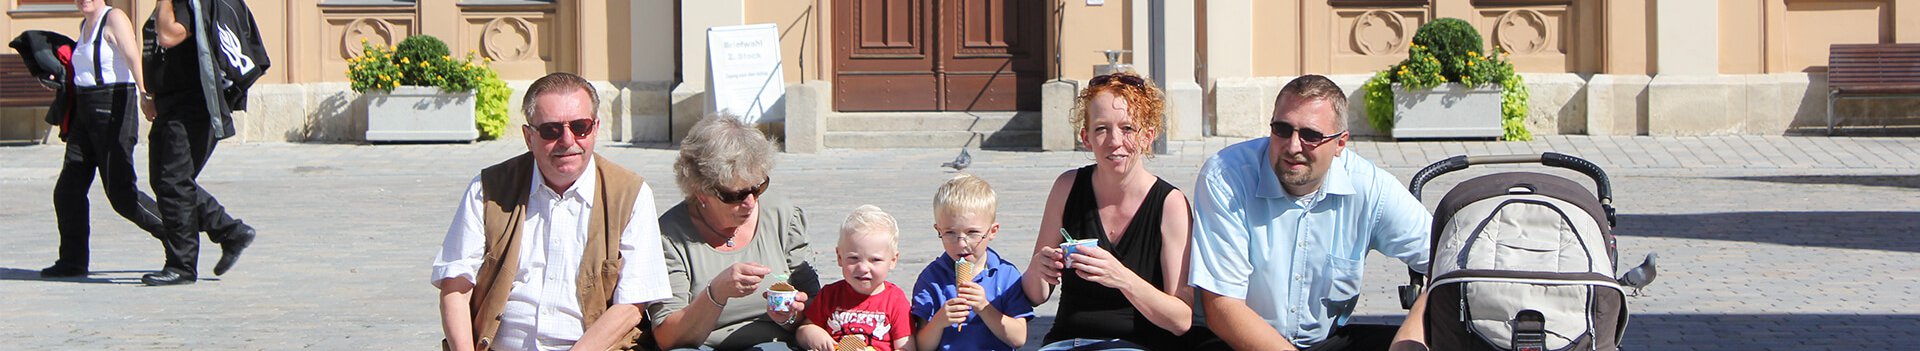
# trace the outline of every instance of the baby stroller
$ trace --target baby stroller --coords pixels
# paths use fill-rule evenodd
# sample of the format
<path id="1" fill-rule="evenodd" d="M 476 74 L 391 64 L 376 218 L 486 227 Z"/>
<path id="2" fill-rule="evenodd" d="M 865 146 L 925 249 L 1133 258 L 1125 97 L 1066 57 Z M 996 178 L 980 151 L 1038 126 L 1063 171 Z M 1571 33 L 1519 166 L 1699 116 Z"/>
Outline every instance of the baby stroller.
<path id="1" fill-rule="evenodd" d="M 1613 275 L 1617 259 L 1613 228 L 1615 221 L 1609 179 L 1597 165 L 1573 156 L 1550 152 L 1538 155 L 1484 156 L 1455 156 L 1425 167 L 1410 180 L 1410 190 L 1417 199 L 1425 183 L 1443 174 L 1485 164 L 1536 163 L 1579 171 L 1595 180 L 1598 197 L 1573 180 L 1543 173 L 1511 172 L 1481 176 L 1462 182 L 1443 197 L 1434 213 L 1428 271 L 1433 275 L 1425 314 L 1427 343 L 1432 350 L 1617 350 L 1629 316 L 1620 280 Z M 1403 307 L 1410 307 L 1427 280 L 1419 273 L 1410 271 L 1410 285 L 1401 287 Z"/>

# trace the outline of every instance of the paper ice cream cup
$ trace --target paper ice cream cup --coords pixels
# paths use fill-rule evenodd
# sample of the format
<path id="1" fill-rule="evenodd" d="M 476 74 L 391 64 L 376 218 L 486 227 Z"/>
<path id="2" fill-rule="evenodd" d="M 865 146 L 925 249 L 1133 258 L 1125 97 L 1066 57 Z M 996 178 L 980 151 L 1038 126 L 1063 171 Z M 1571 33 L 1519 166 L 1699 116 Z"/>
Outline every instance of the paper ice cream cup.
<path id="1" fill-rule="evenodd" d="M 774 311 L 785 312 L 789 311 L 788 303 L 795 300 L 798 292 L 794 287 L 787 283 L 783 282 L 779 282 L 773 284 L 769 289 L 767 300 L 770 308 Z"/>
<path id="2" fill-rule="evenodd" d="M 1064 265 L 1063 269 L 1072 269 L 1072 255 L 1087 247 L 1097 246 L 1098 239 L 1080 239 L 1059 244 L 1064 260 Z"/>

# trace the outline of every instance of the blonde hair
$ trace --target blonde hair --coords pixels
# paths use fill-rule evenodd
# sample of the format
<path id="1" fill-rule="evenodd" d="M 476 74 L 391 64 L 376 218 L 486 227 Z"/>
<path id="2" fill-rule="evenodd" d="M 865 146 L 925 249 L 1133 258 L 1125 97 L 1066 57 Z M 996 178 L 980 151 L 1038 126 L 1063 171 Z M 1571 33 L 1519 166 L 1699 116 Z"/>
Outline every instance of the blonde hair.
<path id="1" fill-rule="evenodd" d="M 996 220 L 997 201 L 995 192 L 985 180 L 970 174 L 962 173 L 945 182 L 937 191 L 934 197 L 933 205 L 936 217 L 945 217 L 965 213 L 986 214 L 989 220 Z"/>
<path id="2" fill-rule="evenodd" d="M 1090 103 L 1100 93 L 1107 93 L 1125 101 L 1131 115 L 1130 120 L 1136 127 L 1157 133 L 1161 131 L 1166 105 L 1163 92 L 1154 86 L 1154 82 L 1133 72 L 1111 73 L 1112 78 L 1098 85 L 1089 85 L 1076 97 L 1074 106 L 1069 118 L 1076 131 L 1082 133 L 1090 127 Z M 1152 140 L 1147 140 L 1144 133 L 1129 141 L 1131 146 L 1135 146 L 1148 157 L 1153 157 Z M 1123 82 L 1122 77 L 1137 78 L 1143 83 L 1137 86 Z"/>
<path id="3" fill-rule="evenodd" d="M 850 239 L 855 235 L 881 235 L 888 239 L 889 246 L 893 251 L 898 252 L 898 242 L 899 230 L 896 219 L 875 205 L 867 204 L 854 209 L 847 217 L 840 230 L 840 240 L 844 241 Z"/>

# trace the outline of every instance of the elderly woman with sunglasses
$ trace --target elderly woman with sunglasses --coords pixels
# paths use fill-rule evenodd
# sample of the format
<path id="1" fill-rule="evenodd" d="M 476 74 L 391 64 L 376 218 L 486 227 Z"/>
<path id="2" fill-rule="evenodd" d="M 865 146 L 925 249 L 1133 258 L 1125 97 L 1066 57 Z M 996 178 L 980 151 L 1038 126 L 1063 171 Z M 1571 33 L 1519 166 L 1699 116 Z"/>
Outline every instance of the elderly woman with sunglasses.
<path id="1" fill-rule="evenodd" d="M 1190 214 L 1186 197 L 1179 189 L 1148 171 L 1143 164 L 1152 152 L 1151 142 L 1161 130 L 1165 104 L 1162 92 L 1134 73 L 1118 73 L 1094 78 L 1078 96 L 1072 122 L 1078 127 L 1080 140 L 1093 154 L 1095 163 L 1061 173 L 1050 190 L 1031 261 L 1022 280 L 1029 299 L 1036 304 L 1045 303 L 1057 284 L 1061 293 L 1058 314 L 1041 350 L 1132 349 L 1183 349 L 1181 338 L 1192 326 L 1191 291 L 1186 279 Z M 1062 250 L 1065 234 L 1074 239 L 1097 241 L 1070 254 Z"/>
<path id="2" fill-rule="evenodd" d="M 685 199 L 659 216 L 663 246 L 673 299 L 648 306 L 656 340 L 662 349 L 742 350 L 787 350 L 795 340 L 795 328 L 805 323 L 803 313 L 807 296 L 819 291 L 818 275 L 804 257 L 808 245 L 803 211 L 774 196 L 767 196 L 775 154 L 775 145 L 754 127 L 731 116 L 712 115 L 697 123 L 683 141 L 673 172 Z M 800 290 L 794 301 L 773 309 L 763 292 L 779 281 Z"/>

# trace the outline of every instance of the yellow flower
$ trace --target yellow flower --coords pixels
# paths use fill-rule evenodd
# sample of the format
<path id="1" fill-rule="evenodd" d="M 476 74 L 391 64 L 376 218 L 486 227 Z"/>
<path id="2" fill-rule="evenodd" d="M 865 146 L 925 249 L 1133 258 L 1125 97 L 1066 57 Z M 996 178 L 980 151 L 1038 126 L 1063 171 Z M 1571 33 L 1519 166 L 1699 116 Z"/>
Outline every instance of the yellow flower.
<path id="1" fill-rule="evenodd" d="M 1468 61 L 1466 65 L 1470 67 L 1474 65 L 1474 62 L 1472 61 Z"/>

